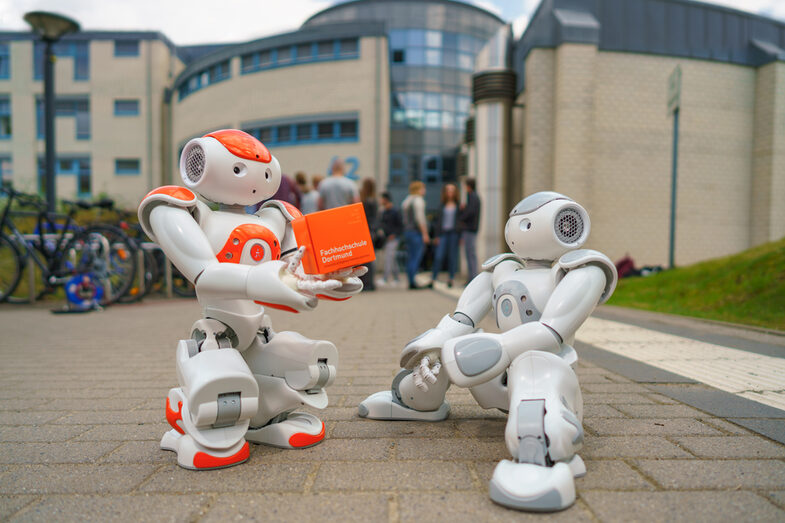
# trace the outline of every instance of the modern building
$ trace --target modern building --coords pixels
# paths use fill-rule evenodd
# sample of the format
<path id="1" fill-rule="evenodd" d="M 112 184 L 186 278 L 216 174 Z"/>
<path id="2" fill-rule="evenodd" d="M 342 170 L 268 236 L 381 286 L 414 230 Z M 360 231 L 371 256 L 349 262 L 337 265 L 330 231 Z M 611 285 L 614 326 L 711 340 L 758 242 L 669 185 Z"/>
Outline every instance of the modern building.
<path id="1" fill-rule="evenodd" d="M 164 101 L 165 92 L 182 65 L 175 48 L 162 34 L 151 32 L 83 32 L 67 37 L 55 44 L 56 128 L 56 172 L 57 196 L 65 198 L 93 198 L 108 194 L 129 206 L 138 202 L 150 188 L 165 179 L 163 160 L 166 137 L 162 123 L 167 110 Z M 17 189 L 33 192 L 43 188 L 44 141 L 43 114 L 43 44 L 28 33 L 4 33 L 0 34 L 0 164 L 3 181 L 12 181 Z"/>
<path id="2" fill-rule="evenodd" d="M 480 258 L 504 249 L 502 233 L 508 210 L 523 196 L 539 190 L 556 190 L 579 200 L 593 217 L 590 245 L 617 259 L 628 253 L 640 264 L 667 264 L 670 258 L 672 183 L 675 171 L 674 261 L 679 264 L 730 254 L 785 235 L 785 24 L 764 17 L 689 0 L 543 0 L 525 32 L 517 38 L 500 18 L 471 4 L 450 0 L 357 0 L 339 3 L 312 16 L 296 31 L 242 43 L 177 47 L 155 32 L 85 32 L 65 37 L 56 47 L 58 195 L 65 198 L 111 196 L 130 208 L 155 185 L 180 182 L 177 165 L 180 149 L 191 138 L 219 128 L 241 128 L 259 137 L 278 157 L 285 173 L 325 174 L 336 157 L 345 160 L 350 176 L 373 178 L 400 202 L 413 179 L 427 182 L 429 208 L 436 209 L 442 184 L 468 174 L 476 178 L 484 206 L 479 241 Z M 30 33 L 0 32 L 0 172 L 22 190 L 40 188 L 43 158 L 41 46 Z"/>
<path id="3" fill-rule="evenodd" d="M 285 173 L 326 174 L 335 158 L 343 159 L 351 177 L 374 177 L 379 188 L 389 187 L 401 201 L 411 180 L 422 179 L 429 185 L 429 204 L 437 207 L 442 181 L 456 180 L 456 160 L 471 102 L 471 78 L 475 54 L 504 21 L 475 6 L 451 0 L 359 0 L 339 4 L 314 15 L 297 31 L 236 44 L 175 47 L 159 33 L 85 32 L 65 37 L 56 47 L 58 195 L 64 197 L 94 197 L 104 194 L 132 206 L 153 186 L 178 181 L 178 154 L 187 140 L 219 128 L 241 128 L 260 138 L 280 160 Z M 42 169 L 43 145 L 41 122 L 41 45 L 28 33 L 0 33 L 0 164 L 5 177 L 22 189 L 35 190 Z"/>
<path id="4" fill-rule="evenodd" d="M 560 191 L 585 205 L 593 221 L 589 245 L 617 260 L 628 253 L 640 264 L 669 264 L 674 143 L 676 159 L 674 258 L 677 266 L 733 253 L 785 236 L 785 23 L 714 5 L 685 0 L 543 0 L 523 35 L 516 40 L 503 30 L 482 50 L 474 77 L 473 114 L 465 148 L 470 173 L 479 178 L 479 190 L 489 205 L 482 224 L 483 252 L 497 252 L 503 240 L 499 234 L 507 211 L 523 194 L 544 190 Z"/>

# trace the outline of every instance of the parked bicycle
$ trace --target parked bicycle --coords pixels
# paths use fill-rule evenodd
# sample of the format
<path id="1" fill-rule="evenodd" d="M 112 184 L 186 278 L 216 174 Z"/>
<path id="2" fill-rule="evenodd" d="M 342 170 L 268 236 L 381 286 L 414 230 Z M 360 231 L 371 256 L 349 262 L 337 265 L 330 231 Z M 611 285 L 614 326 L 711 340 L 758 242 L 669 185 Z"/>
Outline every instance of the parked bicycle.
<path id="1" fill-rule="evenodd" d="M 83 227 L 76 224 L 74 217 L 78 210 L 105 206 L 105 203 L 95 203 L 62 201 L 68 211 L 64 214 L 50 213 L 40 198 L 19 192 L 10 187 L 3 187 L 2 192 L 8 197 L 0 221 L 0 300 L 21 303 L 29 301 L 30 297 L 37 299 L 59 286 L 63 286 L 69 304 L 79 310 L 112 304 L 127 292 L 134 279 L 137 261 L 130 241 L 123 231 L 117 227 L 102 224 Z M 36 225 L 32 233 L 22 233 L 13 219 L 23 216 L 35 217 Z M 15 202 L 17 206 L 34 208 L 35 212 L 13 210 Z"/>

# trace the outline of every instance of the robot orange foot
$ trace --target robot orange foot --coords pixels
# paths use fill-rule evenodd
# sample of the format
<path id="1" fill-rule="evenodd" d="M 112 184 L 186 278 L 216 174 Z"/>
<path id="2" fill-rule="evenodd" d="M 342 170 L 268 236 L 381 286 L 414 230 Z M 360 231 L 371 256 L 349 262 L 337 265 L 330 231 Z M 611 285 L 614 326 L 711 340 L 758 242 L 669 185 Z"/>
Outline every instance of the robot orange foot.
<path id="1" fill-rule="evenodd" d="M 184 468 L 196 470 L 206 470 L 223 468 L 239 464 L 248 460 L 250 454 L 249 443 L 243 439 L 226 449 L 217 449 L 205 447 L 194 440 L 192 436 L 185 433 L 182 415 L 183 401 L 177 401 L 177 411 L 172 408 L 169 395 L 166 400 L 166 419 L 173 428 L 164 434 L 159 445 L 162 449 L 176 452 L 178 464 Z"/>
<path id="2" fill-rule="evenodd" d="M 249 429 L 246 434 L 246 438 L 252 442 L 280 448 L 290 449 L 311 447 L 321 442 L 325 435 L 325 424 L 315 416 L 307 413 L 294 412 L 278 417 L 262 427 Z"/>
<path id="3" fill-rule="evenodd" d="M 214 449 L 209 449 L 200 445 L 189 435 L 183 435 L 173 429 L 164 434 L 160 444 L 162 449 L 176 452 L 178 464 L 184 468 L 196 470 L 205 470 L 223 468 L 239 464 L 248 460 L 250 453 L 248 441 L 242 440 L 228 450 L 221 451 Z"/>

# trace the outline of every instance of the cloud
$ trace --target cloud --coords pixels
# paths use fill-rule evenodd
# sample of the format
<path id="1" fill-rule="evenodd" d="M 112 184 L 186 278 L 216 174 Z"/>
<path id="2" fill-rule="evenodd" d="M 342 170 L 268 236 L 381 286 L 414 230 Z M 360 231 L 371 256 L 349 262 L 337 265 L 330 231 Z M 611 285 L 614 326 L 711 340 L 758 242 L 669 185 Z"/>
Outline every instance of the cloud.
<path id="1" fill-rule="evenodd" d="M 47 10 L 73 18 L 86 30 L 150 30 L 161 31 L 178 45 L 242 41 L 296 29 L 310 16 L 332 4 L 331 0 L 226 0 L 219 2 L 212 0 L 67 0 L 0 0 L 0 27 L 7 30 L 28 30 L 29 26 L 21 19 L 25 12 L 36 10 Z"/>

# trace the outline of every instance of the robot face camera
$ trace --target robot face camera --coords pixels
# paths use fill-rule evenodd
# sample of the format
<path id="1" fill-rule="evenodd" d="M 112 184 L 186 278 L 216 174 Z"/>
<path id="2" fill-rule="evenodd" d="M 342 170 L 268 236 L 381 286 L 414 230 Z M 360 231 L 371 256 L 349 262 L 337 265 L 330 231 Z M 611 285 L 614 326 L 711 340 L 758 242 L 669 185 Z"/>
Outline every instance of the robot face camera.
<path id="1" fill-rule="evenodd" d="M 193 139 L 186 144 L 180 157 L 180 171 L 184 184 L 212 202 L 227 204 L 250 205 L 269 198 L 278 190 L 281 180 L 281 171 L 277 159 L 271 155 L 264 145 L 255 138 L 239 130 L 223 130 L 211 133 L 201 138 Z"/>
<path id="2" fill-rule="evenodd" d="M 584 208 L 572 200 L 560 194 L 552 192 L 541 192 L 529 196 L 520 202 L 512 211 L 505 227 L 505 238 L 512 251 L 521 258 L 537 260 L 555 260 L 568 251 L 579 248 L 585 243 L 590 231 L 590 220 Z"/>

